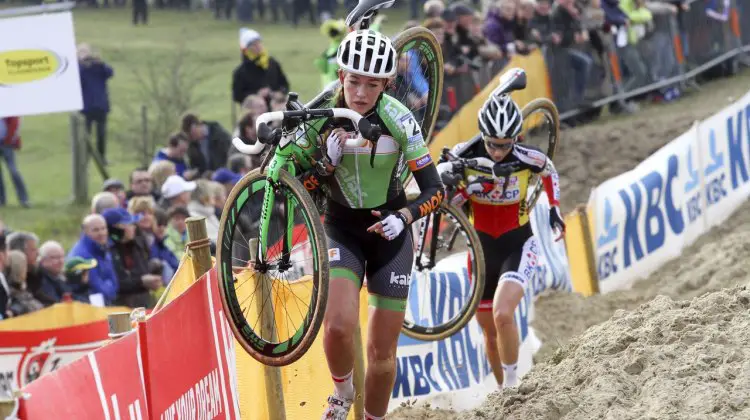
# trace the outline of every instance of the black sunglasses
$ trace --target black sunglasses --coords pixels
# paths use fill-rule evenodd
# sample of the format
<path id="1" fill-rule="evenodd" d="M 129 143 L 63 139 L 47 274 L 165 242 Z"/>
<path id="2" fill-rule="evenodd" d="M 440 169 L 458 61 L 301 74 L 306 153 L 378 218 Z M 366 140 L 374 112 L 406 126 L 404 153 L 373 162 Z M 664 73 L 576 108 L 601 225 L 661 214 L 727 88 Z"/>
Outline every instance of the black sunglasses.
<path id="1" fill-rule="evenodd" d="M 515 141 L 510 143 L 500 144 L 495 143 L 491 141 L 486 137 L 483 136 L 483 140 L 485 144 L 489 148 L 493 150 L 500 150 L 504 151 L 509 150 L 512 148 L 515 143 Z"/>

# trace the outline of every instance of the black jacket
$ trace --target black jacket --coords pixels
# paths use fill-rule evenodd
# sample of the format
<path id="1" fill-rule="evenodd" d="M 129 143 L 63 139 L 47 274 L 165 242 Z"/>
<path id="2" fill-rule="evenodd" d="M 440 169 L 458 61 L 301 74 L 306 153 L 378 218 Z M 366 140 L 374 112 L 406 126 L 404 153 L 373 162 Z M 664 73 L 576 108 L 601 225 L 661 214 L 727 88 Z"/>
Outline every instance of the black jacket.
<path id="1" fill-rule="evenodd" d="M 142 276 L 148 273 L 148 265 L 150 257 L 149 248 L 144 237 L 140 234 L 136 234 L 134 240 L 126 243 L 114 243 L 111 248 L 113 263 L 119 284 L 119 291 L 115 304 L 127 306 L 133 308 L 139 307 L 152 308 L 155 304 L 154 299 L 142 282 Z"/>
<path id="2" fill-rule="evenodd" d="M 269 64 L 266 70 L 263 69 L 250 60 L 243 56 L 243 62 L 233 71 L 232 90 L 233 100 L 238 103 L 241 104 L 248 95 L 255 94 L 263 87 L 268 87 L 274 91 L 288 92 L 289 88 L 289 83 L 279 63 L 272 57 L 269 58 Z"/>
<path id="3" fill-rule="evenodd" d="M 188 147 L 187 154 L 190 168 L 198 169 L 199 173 L 202 174 L 209 169 L 213 171 L 225 166 L 228 158 L 228 152 L 231 146 L 231 135 L 217 122 L 212 122 L 204 121 L 208 128 L 208 138 L 202 141 L 208 141 L 209 159 L 207 162 L 201 151 L 201 145 L 199 141 L 191 141 Z"/>

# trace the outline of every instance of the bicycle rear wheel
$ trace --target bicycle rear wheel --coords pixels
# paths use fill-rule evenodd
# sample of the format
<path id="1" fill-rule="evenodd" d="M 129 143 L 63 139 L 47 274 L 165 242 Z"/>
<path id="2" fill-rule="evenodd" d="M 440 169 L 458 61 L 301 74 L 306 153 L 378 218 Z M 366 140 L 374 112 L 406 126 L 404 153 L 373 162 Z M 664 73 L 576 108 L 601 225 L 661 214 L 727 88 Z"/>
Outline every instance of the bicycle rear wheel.
<path id="1" fill-rule="evenodd" d="M 388 87 L 386 93 L 396 99 L 409 108 L 420 125 L 425 143 L 430 144 L 441 101 L 443 88 L 443 61 L 442 50 L 433 33 L 424 27 L 415 27 L 399 33 L 393 40 L 394 47 L 399 55 L 399 69 L 396 79 Z M 411 180 L 411 173 L 408 168 L 407 162 L 402 160 L 399 164 L 399 174 L 403 185 L 406 186 Z"/>
<path id="2" fill-rule="evenodd" d="M 435 341 L 451 336 L 464 327 L 473 317 L 480 302 L 484 288 L 484 256 L 480 241 L 468 218 L 461 209 L 446 203 L 435 212 L 412 224 L 415 247 L 415 262 L 411 280 L 405 320 L 401 331 L 407 336 L 426 341 Z"/>
<path id="3" fill-rule="evenodd" d="M 257 252 L 257 244 L 265 191 L 271 184 L 257 168 L 242 178 L 229 194 L 220 222 L 217 255 L 217 267 L 221 300 L 236 339 L 251 356 L 265 365 L 276 366 L 288 365 L 302 357 L 312 344 L 321 326 L 327 301 L 329 271 L 325 236 L 319 213 L 306 190 L 295 178 L 282 169 L 279 174 L 279 180 L 273 187 L 274 204 L 270 209 L 267 248 Z M 257 257 L 259 252 L 263 252 L 262 258 Z"/>
<path id="4" fill-rule="evenodd" d="M 546 98 L 537 98 L 528 103 L 522 110 L 522 114 L 524 119 L 522 131 L 518 141 L 535 146 L 545 153 L 550 160 L 554 159 L 555 154 L 559 139 L 560 123 L 558 110 L 552 101 Z M 529 187 L 527 197 L 527 207 L 529 211 L 534 207 L 543 189 L 543 185 L 540 177 L 534 176 L 529 182 Z"/>

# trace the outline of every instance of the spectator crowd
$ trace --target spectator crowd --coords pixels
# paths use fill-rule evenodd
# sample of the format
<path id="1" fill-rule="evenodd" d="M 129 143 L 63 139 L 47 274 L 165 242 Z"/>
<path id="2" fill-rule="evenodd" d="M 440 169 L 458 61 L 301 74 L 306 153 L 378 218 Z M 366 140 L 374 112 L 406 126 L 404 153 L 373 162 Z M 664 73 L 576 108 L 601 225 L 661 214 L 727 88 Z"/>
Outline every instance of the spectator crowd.
<path id="1" fill-rule="evenodd" d="M 215 247 L 221 214 L 229 191 L 242 176 L 259 166 L 268 148 L 253 156 L 238 153 L 231 144 L 233 136 L 254 144 L 256 117 L 267 111 L 284 109 L 290 84 L 280 64 L 265 47 L 260 33 L 243 27 L 239 37 L 241 60 L 232 74 L 231 96 L 242 111 L 232 133 L 216 121 L 207 121 L 194 113 L 185 113 L 175 124 L 176 128 L 154 156 L 150 166 L 132 170 L 127 180 L 107 179 L 91 202 L 90 212 L 82 218 L 79 240 L 68 250 L 54 240 L 41 241 L 33 232 L 16 231 L 0 222 L 0 319 L 22 315 L 56 303 L 71 300 L 96 304 L 153 308 L 177 269 L 187 245 L 186 218 L 193 216 L 205 216 L 209 238 Z M 547 60 L 559 65 L 553 72 L 566 75 L 570 79 L 556 87 L 568 89 L 554 99 L 564 98 L 568 107 L 586 106 L 590 101 L 590 91 L 605 83 L 594 69 L 603 66 L 607 45 L 615 47 L 622 64 L 626 90 L 668 77 L 674 64 L 654 56 L 654 50 L 640 48 L 653 29 L 654 16 L 679 14 L 688 8 L 682 0 L 490 0 L 482 4 L 457 1 L 447 5 L 441 0 L 426 0 L 421 19 L 408 21 L 404 28 L 422 25 L 434 33 L 442 48 L 446 81 L 444 122 L 472 97 L 482 82 L 477 74 L 481 68 L 494 76 L 515 55 L 541 50 Z M 86 128 L 96 139 L 96 149 L 106 165 L 107 121 L 110 106 L 106 85 L 115 72 L 86 44 L 78 49 Z M 0 118 L 0 165 L 7 166 L 21 206 L 30 206 L 27 190 L 13 155 L 21 143 L 19 118 Z M 331 81 L 330 55 L 336 39 L 341 40 L 341 24 L 324 23 L 323 30 L 331 40 L 318 63 L 324 84 Z M 668 87 L 637 99 L 671 100 L 680 95 L 675 86 Z M 410 86 L 421 84 L 408 79 L 413 62 L 398 67 Z M 6 193 L 0 166 L 0 207 L 6 204 Z M 217 7 L 231 10 L 233 0 L 216 0 Z M 156 7 L 184 7 L 171 1 L 157 1 Z M 633 103 L 618 103 L 614 110 L 633 110 Z M 321 0 L 318 7 L 329 7 Z"/>

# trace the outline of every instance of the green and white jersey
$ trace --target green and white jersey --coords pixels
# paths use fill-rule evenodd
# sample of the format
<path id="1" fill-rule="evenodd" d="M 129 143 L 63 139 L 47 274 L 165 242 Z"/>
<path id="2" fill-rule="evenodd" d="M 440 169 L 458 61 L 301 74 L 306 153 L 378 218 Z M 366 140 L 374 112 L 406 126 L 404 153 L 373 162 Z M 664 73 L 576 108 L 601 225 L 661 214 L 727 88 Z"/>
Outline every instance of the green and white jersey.
<path id="1" fill-rule="evenodd" d="M 422 135 L 420 126 L 410 111 L 396 99 L 384 94 L 379 101 L 375 111 L 366 117 L 371 123 L 380 125 L 382 134 L 377 143 L 376 155 L 372 167 L 370 161 L 373 144 L 369 141 L 362 147 L 351 147 L 345 146 L 342 159 L 335 171 L 333 179 L 329 183 L 331 199 L 344 206 L 357 209 L 370 209 L 378 207 L 395 198 L 403 192 L 403 187 L 398 175 L 398 168 L 402 160 L 407 162 L 412 172 L 433 164 Z M 313 144 L 319 143 L 324 149 L 326 140 L 333 129 L 339 127 L 344 128 L 351 138 L 358 136 L 352 123 L 348 120 L 321 119 L 315 122 L 306 133 L 308 141 Z M 333 107 L 337 104 L 335 97 L 323 107 Z"/>

